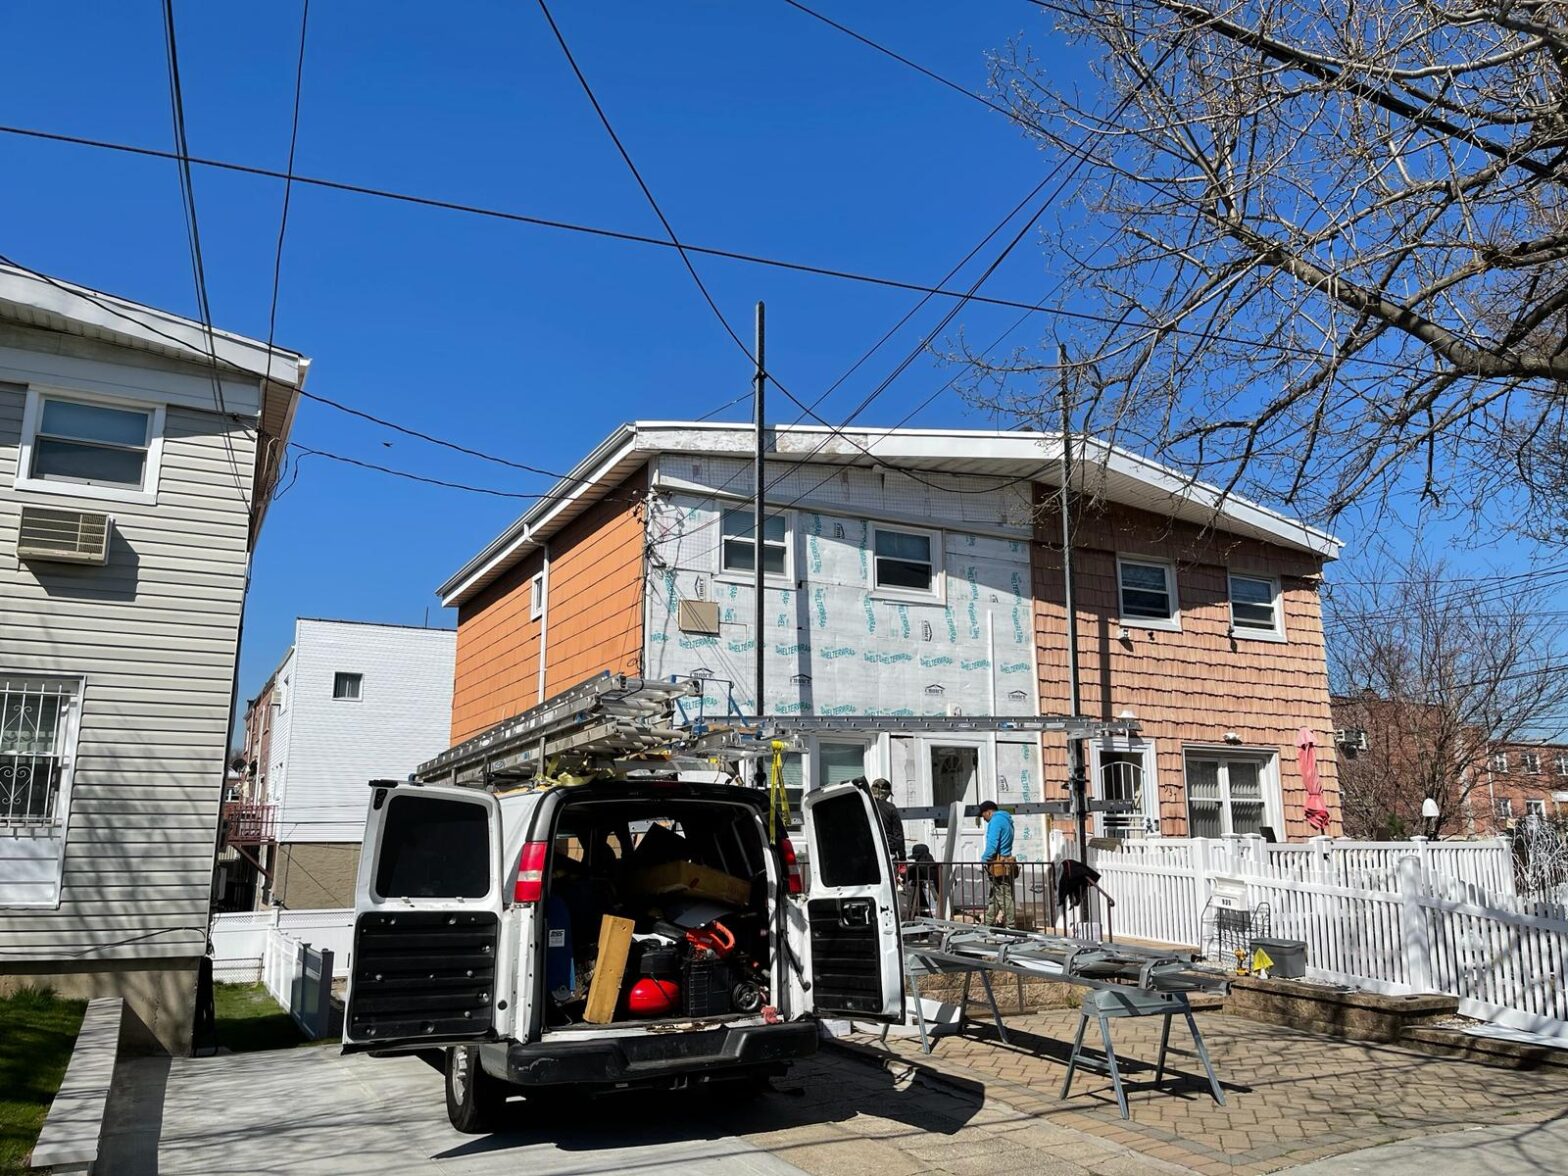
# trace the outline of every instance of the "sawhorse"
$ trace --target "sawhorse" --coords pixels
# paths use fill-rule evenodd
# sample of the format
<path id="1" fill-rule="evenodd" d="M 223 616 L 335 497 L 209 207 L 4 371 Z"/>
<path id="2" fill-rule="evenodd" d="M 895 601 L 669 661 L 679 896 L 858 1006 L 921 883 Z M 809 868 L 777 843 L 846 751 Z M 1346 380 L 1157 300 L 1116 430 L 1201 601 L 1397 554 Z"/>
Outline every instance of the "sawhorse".
<path id="1" fill-rule="evenodd" d="M 1225 1100 L 1186 995 L 1180 992 L 1165 993 L 1129 988 L 1116 987 L 1094 990 L 1084 997 L 1078 1026 L 1060 1098 L 1066 1098 L 1075 1072 L 1079 1066 L 1096 1071 L 1103 1069 L 1100 1061 L 1085 1054 L 1082 1044 L 1090 1017 L 1097 1018 L 1104 1049 L 1103 1071 L 1109 1072 L 1123 1120 L 1130 1118 L 1126 1096 L 1112 1042 L 1110 1020 L 1116 1018 L 1162 1016 L 1164 1020 L 1154 1083 L 1159 1084 L 1163 1079 L 1173 1015 L 1184 1016 L 1206 1073 L 1214 1100 L 1223 1107 Z"/>
<path id="2" fill-rule="evenodd" d="M 995 998 L 988 968 L 981 966 L 965 966 L 931 960 L 912 952 L 906 958 L 906 973 L 910 980 L 923 1053 L 930 1054 L 932 1049 L 932 1033 L 925 1018 L 919 980 L 922 975 L 964 973 L 964 984 L 957 1025 L 954 1031 L 961 1032 L 967 1023 L 972 980 L 975 974 L 979 975 L 999 1037 L 1004 1044 L 1009 1043 L 1005 1027 Z M 888 1026 L 883 1026 L 882 1037 L 886 1040 Z"/>

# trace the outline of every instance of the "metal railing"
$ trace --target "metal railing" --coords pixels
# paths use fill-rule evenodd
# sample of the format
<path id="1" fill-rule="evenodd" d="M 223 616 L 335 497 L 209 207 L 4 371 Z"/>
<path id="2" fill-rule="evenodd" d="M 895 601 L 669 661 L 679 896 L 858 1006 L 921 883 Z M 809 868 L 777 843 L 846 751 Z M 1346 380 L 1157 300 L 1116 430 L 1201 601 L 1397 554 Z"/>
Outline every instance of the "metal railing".
<path id="1" fill-rule="evenodd" d="M 223 844 L 258 844 L 275 840 L 276 806 L 269 804 L 258 804 L 246 802 L 226 802 L 223 807 L 222 820 L 222 834 Z"/>
<path id="2" fill-rule="evenodd" d="M 1077 902 L 1060 903 L 1060 862 L 1018 862 L 1018 875 L 1011 882 L 1014 905 L 1014 927 L 1023 930 L 1053 931 L 1065 935 L 1087 935 L 1113 941 L 1112 911 L 1115 901 L 1099 887 L 1091 887 L 1088 906 Z M 941 917 L 946 899 L 949 918 L 984 921 L 992 892 L 987 863 L 976 861 L 955 861 L 946 869 L 940 861 L 911 861 L 902 865 L 901 905 L 904 918 Z M 1096 925 L 1103 920 L 1105 930 L 1103 936 Z"/>

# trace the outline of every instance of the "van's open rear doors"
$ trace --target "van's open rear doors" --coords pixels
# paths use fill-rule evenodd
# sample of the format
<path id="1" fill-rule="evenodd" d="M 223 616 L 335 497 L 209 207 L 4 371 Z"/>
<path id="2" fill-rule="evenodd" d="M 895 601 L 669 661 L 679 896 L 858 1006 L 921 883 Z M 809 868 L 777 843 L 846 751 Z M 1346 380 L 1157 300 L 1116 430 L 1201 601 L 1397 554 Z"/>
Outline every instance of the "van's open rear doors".
<path id="1" fill-rule="evenodd" d="M 356 890 L 356 916 L 350 986 L 344 1032 L 345 1050 L 423 1047 L 484 1038 L 494 1025 L 500 919 L 504 896 L 499 810 L 496 801 L 482 789 L 384 784 L 374 783 Z"/>
<path id="2" fill-rule="evenodd" d="M 805 839 L 808 847 L 810 882 L 805 898 L 811 988 L 805 996 L 812 1011 L 820 1015 L 902 1021 L 904 1014 L 904 984 L 898 908 L 892 864 L 883 831 L 870 795 L 860 787 L 844 783 L 809 791 L 802 803 Z"/>

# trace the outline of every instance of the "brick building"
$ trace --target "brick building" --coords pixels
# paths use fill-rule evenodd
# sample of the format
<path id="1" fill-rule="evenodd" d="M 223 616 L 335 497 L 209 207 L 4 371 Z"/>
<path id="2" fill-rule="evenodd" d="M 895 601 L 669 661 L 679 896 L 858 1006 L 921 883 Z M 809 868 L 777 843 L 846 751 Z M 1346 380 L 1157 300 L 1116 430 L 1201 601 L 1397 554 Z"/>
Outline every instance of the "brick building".
<path id="1" fill-rule="evenodd" d="M 1059 523 L 1050 503 L 1060 444 L 1052 434 L 953 430 L 848 431 L 780 426 L 771 435 L 764 537 L 766 713 L 846 716 L 1065 713 L 1068 709 Z M 1093 448 L 1075 547 L 1084 713 L 1111 721 L 1131 712 L 1142 727 L 1136 739 L 1106 740 L 1090 749 L 1094 791 L 1134 802 L 1134 813 L 1102 820 L 1102 831 L 1130 835 L 1275 831 L 1281 838 L 1307 836 L 1297 735 L 1311 732 L 1334 831 L 1338 830 L 1337 786 L 1318 590 L 1323 568 L 1341 546 L 1330 536 L 1115 449 Z M 716 423 L 669 422 L 623 425 L 576 466 L 558 488 L 478 553 L 439 590 L 444 603 L 459 610 L 452 737 L 461 741 L 600 670 L 704 678 L 709 712 L 756 714 L 750 427 Z M 1052 799 L 1061 793 L 1063 748 L 1056 742 L 1003 733 L 965 739 L 917 732 L 817 738 L 785 768 L 799 789 L 863 774 L 888 776 L 902 805 Z M 1039 853 L 1043 827 L 1022 828 L 1025 853 Z"/>

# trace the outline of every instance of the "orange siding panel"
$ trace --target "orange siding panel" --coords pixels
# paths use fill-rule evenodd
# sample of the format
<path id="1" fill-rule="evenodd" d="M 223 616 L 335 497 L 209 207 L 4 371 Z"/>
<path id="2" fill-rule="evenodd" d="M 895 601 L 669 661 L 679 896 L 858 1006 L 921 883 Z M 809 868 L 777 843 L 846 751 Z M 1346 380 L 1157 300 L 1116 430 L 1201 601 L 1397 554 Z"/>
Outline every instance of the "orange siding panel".
<path id="1" fill-rule="evenodd" d="M 603 670 L 638 673 L 641 665 L 644 525 L 639 500 L 648 478 L 644 468 L 551 538 L 545 694 L 555 693 Z M 455 744 L 538 703 L 541 621 L 529 618 L 530 580 L 543 566 L 543 552 L 533 551 L 478 596 L 459 607 L 452 729 Z"/>

